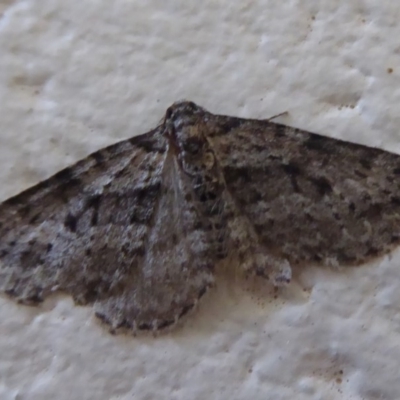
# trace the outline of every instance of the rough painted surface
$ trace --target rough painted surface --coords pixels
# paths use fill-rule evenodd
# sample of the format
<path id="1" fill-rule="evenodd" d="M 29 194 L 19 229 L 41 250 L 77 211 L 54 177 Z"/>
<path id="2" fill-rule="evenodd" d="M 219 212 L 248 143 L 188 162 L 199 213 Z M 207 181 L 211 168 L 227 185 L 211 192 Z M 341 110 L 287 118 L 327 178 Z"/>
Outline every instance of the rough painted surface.
<path id="1" fill-rule="evenodd" d="M 2 60 L 0 67 L 1 129 L 0 163 L 1 200 L 12 196 L 104 145 L 147 131 L 154 126 L 154 118 L 176 99 L 189 98 L 217 113 L 259 118 L 289 110 L 282 123 L 399 153 L 400 147 L 397 82 L 400 65 L 396 41 L 400 12 L 396 4 L 384 6 L 363 2 L 355 4 L 275 2 L 256 1 L 227 8 L 224 2 L 206 2 L 198 5 L 185 2 L 93 2 L 81 6 L 56 1 L 1 2 L 0 41 Z M 396 375 L 400 357 L 400 332 L 397 308 L 399 301 L 399 257 L 396 253 L 373 264 L 340 272 L 309 268 L 296 275 L 292 286 L 277 293 L 275 299 L 269 287 L 258 282 L 251 289 L 236 277 L 206 296 L 195 317 L 178 330 L 158 338 L 111 336 L 97 325 L 89 308 L 76 308 L 68 298 L 52 297 L 39 309 L 22 307 L 1 297 L 0 347 L 2 352 L 0 397 L 9 398 L 132 398 L 144 399 L 160 396 L 178 399 L 213 397 L 292 399 L 337 399 L 398 399 L 400 390 Z"/>

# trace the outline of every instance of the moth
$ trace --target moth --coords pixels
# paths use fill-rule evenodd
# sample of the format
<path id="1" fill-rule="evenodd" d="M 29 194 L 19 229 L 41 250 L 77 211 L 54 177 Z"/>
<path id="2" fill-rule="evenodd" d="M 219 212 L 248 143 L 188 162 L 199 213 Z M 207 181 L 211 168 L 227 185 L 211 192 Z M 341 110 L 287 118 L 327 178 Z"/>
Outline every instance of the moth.
<path id="1" fill-rule="evenodd" d="M 212 114 L 193 102 L 183 101 L 169 106 L 161 123 L 154 130 L 104 148 L 25 191 L 0 204 L 0 289 L 23 304 L 38 304 L 55 290 L 71 294 L 76 304 L 92 304 L 98 317 L 113 328 L 125 327 L 134 330 L 160 330 L 174 324 L 191 309 L 213 284 L 215 270 L 221 260 L 228 259 L 246 274 L 254 274 L 268 279 L 275 285 L 285 285 L 291 280 L 291 268 L 295 265 L 317 264 L 336 267 L 362 264 L 389 251 L 400 241 L 400 156 L 388 152 L 329 138 L 266 120 L 252 120 Z"/>

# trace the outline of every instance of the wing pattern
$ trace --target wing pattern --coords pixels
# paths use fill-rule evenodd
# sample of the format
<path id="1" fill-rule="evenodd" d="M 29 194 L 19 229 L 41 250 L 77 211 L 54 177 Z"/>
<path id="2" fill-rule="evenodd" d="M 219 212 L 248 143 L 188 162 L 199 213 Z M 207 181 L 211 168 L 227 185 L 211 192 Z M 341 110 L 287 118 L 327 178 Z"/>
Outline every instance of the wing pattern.
<path id="1" fill-rule="evenodd" d="M 161 125 L 153 131 L 116 144 L 91 154 L 87 158 L 0 204 L 0 289 L 25 304 L 37 304 L 56 289 L 69 293 L 78 304 L 93 304 L 98 317 L 113 327 L 153 330 L 170 326 L 189 311 L 213 283 L 213 271 L 219 260 L 228 256 L 235 259 L 245 271 L 267 277 L 277 285 L 290 281 L 292 264 L 314 263 L 334 266 L 359 264 L 388 251 L 400 241 L 400 156 L 388 152 L 325 137 L 271 122 L 214 115 L 191 102 L 179 102 L 169 108 Z"/>

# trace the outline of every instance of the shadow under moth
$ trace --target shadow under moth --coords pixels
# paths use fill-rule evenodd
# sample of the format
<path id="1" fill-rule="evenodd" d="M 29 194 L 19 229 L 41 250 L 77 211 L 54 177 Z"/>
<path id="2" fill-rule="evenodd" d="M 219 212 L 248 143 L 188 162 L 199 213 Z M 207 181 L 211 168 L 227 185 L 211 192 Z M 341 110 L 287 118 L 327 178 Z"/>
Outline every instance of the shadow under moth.
<path id="1" fill-rule="evenodd" d="M 77 304 L 93 304 L 97 316 L 114 328 L 124 327 L 134 330 L 159 330 L 172 325 L 192 308 L 213 283 L 213 274 L 219 261 L 227 258 L 245 273 L 266 277 L 275 285 L 287 284 L 291 278 L 291 265 L 306 264 L 337 266 L 358 265 L 391 250 L 400 240 L 400 156 L 380 150 L 329 138 L 265 120 L 252 120 L 212 114 L 191 102 L 182 101 L 169 107 L 161 124 L 152 131 L 104 148 L 31 188 L 0 204 L 0 289 L 23 304 L 36 304 L 56 290 L 69 293 Z"/>

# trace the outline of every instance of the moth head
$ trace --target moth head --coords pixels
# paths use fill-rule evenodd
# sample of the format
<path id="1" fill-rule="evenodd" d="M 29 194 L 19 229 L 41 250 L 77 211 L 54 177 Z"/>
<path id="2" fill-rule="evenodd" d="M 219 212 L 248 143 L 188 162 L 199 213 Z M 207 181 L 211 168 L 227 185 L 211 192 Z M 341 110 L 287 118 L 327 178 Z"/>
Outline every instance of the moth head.
<path id="1" fill-rule="evenodd" d="M 194 102 L 183 102 L 175 103 L 166 111 L 164 123 L 164 134 L 167 138 L 171 146 L 179 153 L 184 152 L 190 155 L 195 156 L 200 153 L 207 143 L 204 120 L 205 110 L 193 103 Z"/>
<path id="2" fill-rule="evenodd" d="M 184 123 L 183 124 L 189 123 L 193 119 L 195 120 L 202 117 L 207 111 L 193 102 L 189 101 L 180 101 L 171 105 L 167 110 L 165 116 L 165 121 L 174 121 L 175 125 L 176 124 Z"/>
<path id="3" fill-rule="evenodd" d="M 171 148 L 180 161 L 182 165 L 186 165 L 186 169 L 195 170 L 202 168 L 210 169 L 214 164 L 215 160 L 213 152 L 207 139 L 207 111 L 193 103 L 184 101 L 176 103 L 169 107 L 166 113 L 164 123 L 164 134 L 167 138 Z"/>

